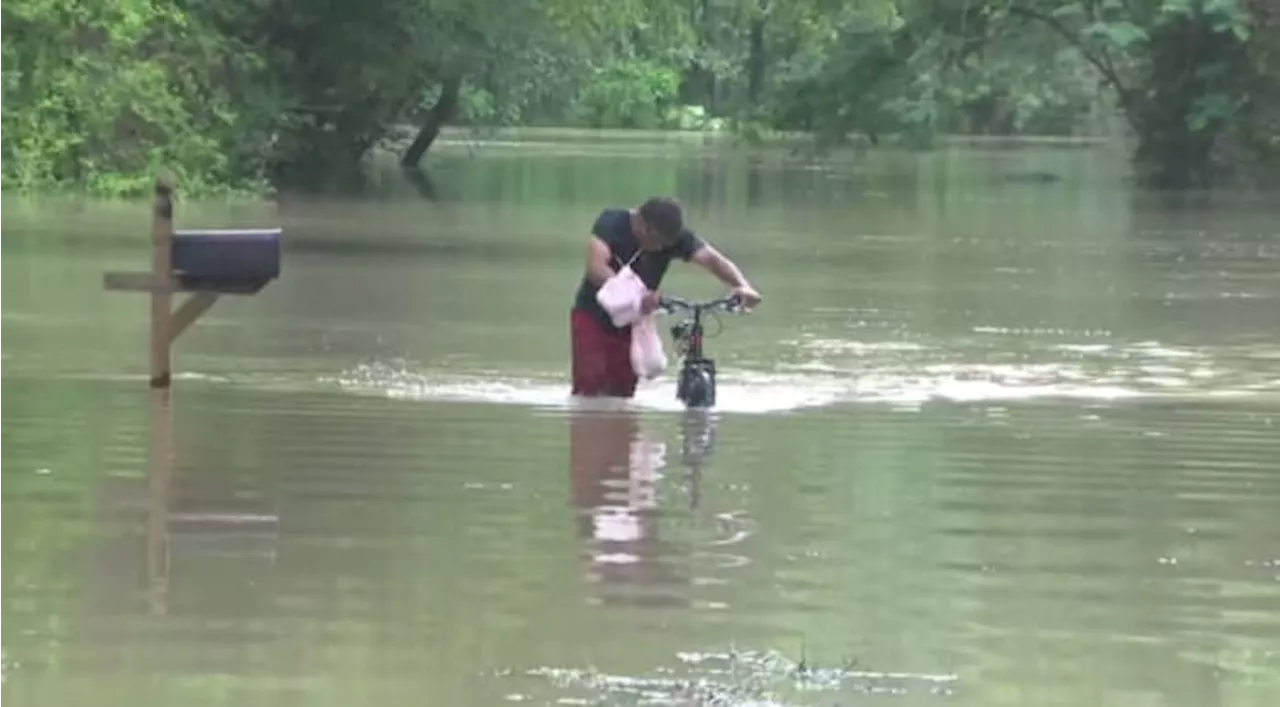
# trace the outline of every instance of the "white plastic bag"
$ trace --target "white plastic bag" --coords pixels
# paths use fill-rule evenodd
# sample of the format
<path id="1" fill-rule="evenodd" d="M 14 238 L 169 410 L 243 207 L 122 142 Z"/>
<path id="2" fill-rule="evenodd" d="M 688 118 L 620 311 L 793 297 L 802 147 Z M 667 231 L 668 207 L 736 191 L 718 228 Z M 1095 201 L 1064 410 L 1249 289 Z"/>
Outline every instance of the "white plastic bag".
<path id="1" fill-rule="evenodd" d="M 642 302 L 648 288 L 638 274 L 630 266 L 640 254 L 638 250 L 630 261 L 626 263 L 597 290 L 596 300 L 610 317 L 615 327 L 623 327 L 631 324 L 640 318 Z"/>
<path id="2" fill-rule="evenodd" d="M 632 324 L 630 348 L 632 365 L 637 377 L 643 380 L 652 379 L 660 375 L 666 370 L 668 363 L 656 322 L 656 315 L 652 313 L 646 316 L 641 316 Z"/>

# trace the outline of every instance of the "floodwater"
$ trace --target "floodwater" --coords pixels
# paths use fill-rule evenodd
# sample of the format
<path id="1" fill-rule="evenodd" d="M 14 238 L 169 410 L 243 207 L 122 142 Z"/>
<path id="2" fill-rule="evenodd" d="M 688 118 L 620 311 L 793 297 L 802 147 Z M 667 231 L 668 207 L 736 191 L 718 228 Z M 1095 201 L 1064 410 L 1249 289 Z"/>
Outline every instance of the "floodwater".
<path id="1" fill-rule="evenodd" d="M 146 267 L 147 205 L 5 202 L 3 253 L 3 696 L 15 705 L 615 704 L 620 705 L 1275 705 L 1280 685 L 1280 199 L 1223 194 L 1176 201 L 1132 191 L 1117 147 L 859 154 L 819 165 L 780 152 L 735 152 L 690 142 L 507 142 L 445 145 L 433 161 L 434 200 L 423 185 L 387 176 L 357 200 L 288 199 L 266 207 L 179 202 L 178 227 L 283 225 L 287 241 L 283 277 L 255 297 L 227 297 L 178 342 L 172 395 L 146 388 L 146 298 L 101 291 L 101 271 Z M 721 367 L 720 409 L 707 416 L 680 411 L 670 377 L 646 385 L 633 403 L 575 404 L 567 398 L 567 314 L 591 220 L 602 206 L 634 204 L 650 193 L 677 193 L 689 206 L 696 228 L 741 263 L 767 299 L 756 314 L 712 321 L 707 344 Z M 717 293 L 709 277 L 674 264 L 666 288 L 691 297 Z"/>

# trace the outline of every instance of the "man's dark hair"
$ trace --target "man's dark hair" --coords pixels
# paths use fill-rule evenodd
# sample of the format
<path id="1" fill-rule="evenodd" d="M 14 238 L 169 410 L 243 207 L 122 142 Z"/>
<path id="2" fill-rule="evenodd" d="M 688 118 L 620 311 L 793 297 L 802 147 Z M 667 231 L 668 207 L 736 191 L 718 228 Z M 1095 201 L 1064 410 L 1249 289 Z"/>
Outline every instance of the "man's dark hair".
<path id="1" fill-rule="evenodd" d="M 684 230 L 682 208 L 676 200 L 670 197 L 650 197 L 639 207 L 639 214 L 647 225 L 656 231 L 663 240 L 669 243 L 675 242 Z"/>

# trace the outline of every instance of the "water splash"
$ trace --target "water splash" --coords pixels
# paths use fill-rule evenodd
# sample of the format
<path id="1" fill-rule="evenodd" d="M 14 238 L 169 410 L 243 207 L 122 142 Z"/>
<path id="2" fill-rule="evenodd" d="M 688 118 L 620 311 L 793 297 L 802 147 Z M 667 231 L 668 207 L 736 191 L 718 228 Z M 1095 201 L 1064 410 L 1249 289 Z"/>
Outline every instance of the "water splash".
<path id="1" fill-rule="evenodd" d="M 937 400 L 965 403 L 1059 398 L 1101 401 L 1146 398 L 1246 396 L 1280 392 L 1280 379 L 1264 374 L 1274 368 L 1248 365 L 1270 360 L 1253 349 L 1228 352 L 1172 348 L 1152 341 L 1129 344 L 1044 344 L 1020 351 L 992 350 L 980 360 L 960 360 L 947 348 L 916 343 L 847 341 L 807 337 L 789 343 L 793 354 L 789 360 L 771 363 L 752 362 L 721 368 L 717 405 L 720 412 L 754 414 L 787 412 L 845 404 L 880 403 L 914 406 Z M 514 404 L 554 410 L 591 406 L 663 411 L 681 411 L 682 405 L 675 397 L 674 369 L 658 380 L 642 383 L 632 401 L 589 401 L 571 398 L 563 374 L 536 370 L 523 375 L 483 370 L 468 372 L 419 368 L 405 362 L 372 362 L 320 381 L 347 391 L 406 399 Z"/>
<path id="2" fill-rule="evenodd" d="M 648 676 L 629 676 L 612 674 L 593 668 L 580 669 L 541 667 L 526 671 L 525 676 L 546 679 L 560 695 L 556 702 L 562 704 L 596 704 L 602 701 L 613 704 L 660 705 L 732 705 L 736 707 L 779 707 L 813 703 L 815 696 L 828 705 L 833 694 L 925 695 L 949 698 L 960 684 L 957 675 L 862 669 L 853 661 L 828 667 L 814 665 L 803 659 L 794 661 L 776 651 L 730 650 L 725 652 L 681 652 L 676 654 L 677 666 L 659 666 Z"/>
<path id="3" fill-rule="evenodd" d="M 969 339 L 949 345 L 916 342 L 833 339 L 808 334 L 784 343 L 786 358 L 723 361 L 718 382 L 717 410 L 724 413 L 773 414 L 853 404 L 886 404 L 911 409 L 932 401 L 967 403 L 1066 399 L 1103 402 L 1137 399 L 1275 398 L 1280 392 L 1280 376 L 1275 375 L 1280 349 L 1268 344 L 1203 347 L 1176 347 L 1149 340 L 1129 343 L 1075 342 L 1030 342 L 1017 349 L 997 342 L 985 347 Z M 641 383 L 633 400 L 571 398 L 564 371 L 469 368 L 451 360 L 447 365 L 426 365 L 400 359 L 365 362 L 334 374 L 311 370 L 278 370 L 266 365 L 248 370 L 241 364 L 233 370 L 182 371 L 174 377 L 190 383 L 222 384 L 282 391 L 332 390 L 400 399 L 519 405 L 556 413 L 576 409 L 621 409 L 672 412 L 684 409 L 675 396 L 675 368 L 655 381 Z M 145 375 L 72 373 L 53 377 L 69 379 L 145 380 Z"/>
<path id="4" fill-rule="evenodd" d="M 548 374 L 517 376 L 495 372 L 461 374 L 454 371 L 416 370 L 375 363 L 361 365 L 336 377 L 321 380 L 352 392 L 383 395 L 402 399 L 515 404 L 547 409 L 632 409 L 662 411 L 681 411 L 684 405 L 675 398 L 675 379 L 669 375 L 640 385 L 631 401 L 579 399 L 570 395 L 567 383 Z M 751 414 L 781 412 L 834 404 L 848 394 L 847 384 L 835 379 L 827 381 L 804 375 L 736 373 L 722 373 L 718 380 L 717 407 L 719 411 Z"/>

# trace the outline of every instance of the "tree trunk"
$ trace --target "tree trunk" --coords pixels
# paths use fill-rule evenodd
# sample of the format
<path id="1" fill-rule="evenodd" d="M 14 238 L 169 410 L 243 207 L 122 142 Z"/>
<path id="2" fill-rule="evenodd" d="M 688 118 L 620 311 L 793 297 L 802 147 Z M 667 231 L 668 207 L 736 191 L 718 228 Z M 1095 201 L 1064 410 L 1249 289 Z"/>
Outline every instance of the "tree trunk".
<path id="1" fill-rule="evenodd" d="M 757 18 L 751 21 L 749 40 L 748 79 L 748 101 L 753 107 L 758 105 L 763 88 L 766 63 L 764 33 L 765 24 L 763 18 Z"/>
<path id="2" fill-rule="evenodd" d="M 1217 30 L 1204 17 L 1192 17 L 1166 26 L 1150 38 L 1150 70 L 1143 83 L 1149 88 L 1131 119 L 1138 135 L 1138 144 L 1135 157 L 1140 172 L 1151 186 L 1178 189 L 1210 186 L 1218 175 L 1212 160 L 1213 146 L 1229 126 L 1226 117 L 1214 116 L 1197 125 L 1193 122 L 1201 108 L 1197 103 L 1210 95 L 1238 100 L 1242 92 L 1235 79 L 1248 71 L 1243 47 L 1234 36 Z M 1223 78 L 1214 77 L 1209 68 L 1218 69 Z"/>
<path id="3" fill-rule="evenodd" d="M 1252 67 L 1247 82 L 1249 99 L 1238 118 L 1234 120 L 1222 149 L 1224 161 L 1238 167 L 1241 177 L 1256 186 L 1269 187 L 1280 186 L 1280 93 L 1273 88 L 1280 85 L 1280 8 L 1275 5 L 1273 0 L 1250 0 L 1245 4 L 1253 19 L 1253 30 L 1246 47 Z"/>
<path id="4" fill-rule="evenodd" d="M 454 117 L 457 111 L 462 80 L 461 76 L 451 76 L 443 82 L 441 93 L 437 101 L 428 113 L 427 117 L 415 138 L 403 155 L 401 165 L 406 168 L 416 168 L 425 154 L 438 136 L 442 126 Z"/>
<path id="5" fill-rule="evenodd" d="M 1207 185 L 1216 177 L 1212 157 L 1217 138 L 1227 130 L 1227 119 L 1221 115 L 1205 115 L 1200 102 L 1209 97 L 1230 101 L 1242 98 L 1237 78 L 1249 69 L 1243 44 L 1227 31 L 1218 30 L 1200 11 L 1158 27 L 1147 40 L 1146 68 L 1134 85 L 1122 80 L 1107 54 L 1088 51 L 1077 34 L 1053 16 L 1012 5 L 1009 12 L 1042 22 L 1077 47 L 1116 92 L 1123 112 L 1139 141 L 1133 157 L 1141 181 L 1156 187 L 1179 189 Z"/>
<path id="6" fill-rule="evenodd" d="M 438 200 L 438 193 L 434 182 L 425 170 L 417 169 L 409 169 L 404 172 L 411 183 L 418 191 L 423 198 L 433 202 Z"/>
<path id="7" fill-rule="evenodd" d="M 703 66 L 703 51 L 705 47 L 714 43 L 711 20 L 711 9 L 709 0 L 698 0 L 690 4 L 690 20 L 696 36 L 696 55 L 686 67 L 680 91 L 680 99 L 682 103 L 702 106 L 709 109 L 714 104 L 715 78 L 713 72 Z"/>

